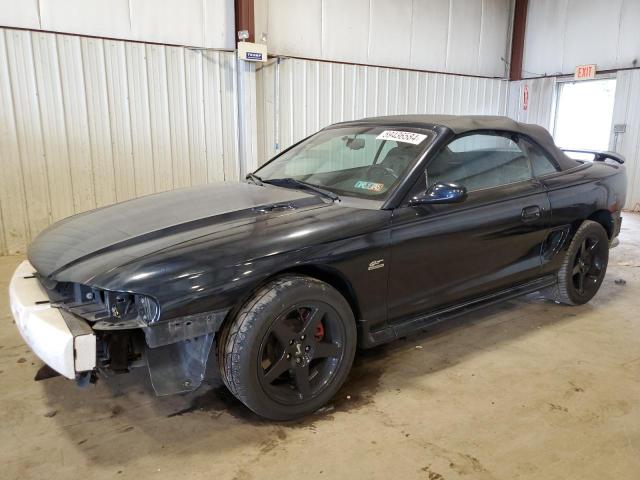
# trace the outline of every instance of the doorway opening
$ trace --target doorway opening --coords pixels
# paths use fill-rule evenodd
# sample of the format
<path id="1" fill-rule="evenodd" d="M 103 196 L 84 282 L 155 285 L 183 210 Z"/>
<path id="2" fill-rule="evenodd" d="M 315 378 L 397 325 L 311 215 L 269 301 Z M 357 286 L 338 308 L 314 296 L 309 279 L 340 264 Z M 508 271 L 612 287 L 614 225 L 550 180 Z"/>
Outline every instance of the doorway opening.
<path id="1" fill-rule="evenodd" d="M 557 101 L 554 134 L 555 143 L 562 148 L 568 149 L 591 150 L 609 150 L 615 98 L 616 79 L 612 78 L 583 81 L 559 83 Z"/>

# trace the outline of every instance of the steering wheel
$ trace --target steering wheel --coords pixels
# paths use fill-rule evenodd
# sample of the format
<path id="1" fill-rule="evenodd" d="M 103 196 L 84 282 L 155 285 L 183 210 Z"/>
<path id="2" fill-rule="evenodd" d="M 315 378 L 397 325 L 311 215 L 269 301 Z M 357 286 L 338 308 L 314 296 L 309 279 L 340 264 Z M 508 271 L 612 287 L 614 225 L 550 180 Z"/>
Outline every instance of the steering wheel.
<path id="1" fill-rule="evenodd" d="M 378 169 L 384 172 L 385 175 L 391 175 L 396 181 L 399 177 L 399 175 L 392 169 L 381 164 L 373 164 L 368 168 L 367 173 L 367 177 L 370 178 L 370 174 L 374 169 Z"/>

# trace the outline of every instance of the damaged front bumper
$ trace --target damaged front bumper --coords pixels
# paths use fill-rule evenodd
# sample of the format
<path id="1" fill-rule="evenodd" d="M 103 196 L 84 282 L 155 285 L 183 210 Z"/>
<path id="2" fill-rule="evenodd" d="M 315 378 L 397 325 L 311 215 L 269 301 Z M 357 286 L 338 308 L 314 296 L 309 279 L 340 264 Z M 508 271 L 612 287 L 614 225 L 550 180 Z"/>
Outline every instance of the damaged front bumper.
<path id="1" fill-rule="evenodd" d="M 195 390 L 200 386 L 204 378 L 207 363 L 215 335 L 227 315 L 226 309 L 146 324 L 138 322 L 108 321 L 90 322 L 70 312 L 51 304 L 48 294 L 34 274 L 35 269 L 27 260 L 18 266 L 11 280 L 9 292 L 12 312 L 19 331 L 26 343 L 41 360 L 62 375 L 70 379 L 84 378 L 93 371 L 123 372 L 139 363 L 148 367 L 152 384 L 157 395 L 166 395 Z M 144 362 L 136 362 L 132 358 L 140 358 Z"/>
<path id="2" fill-rule="evenodd" d="M 96 337 L 92 329 L 86 322 L 71 315 L 63 315 L 60 310 L 51 306 L 47 293 L 33 274 L 34 268 L 27 260 L 18 266 L 11 279 L 9 291 L 11 309 L 18 329 L 25 342 L 40 359 L 60 374 L 70 379 L 75 379 L 79 374 L 96 369 Z"/>
<path id="3" fill-rule="evenodd" d="M 148 368 L 152 385 L 157 395 L 167 395 L 195 390 L 201 385 L 205 375 L 206 367 L 215 335 L 226 317 L 228 309 L 177 318 L 166 321 L 162 321 L 139 328 L 144 334 L 144 357 Z M 94 325 L 94 329 L 111 334 L 130 331 L 125 324 L 120 322 L 114 325 Z"/>

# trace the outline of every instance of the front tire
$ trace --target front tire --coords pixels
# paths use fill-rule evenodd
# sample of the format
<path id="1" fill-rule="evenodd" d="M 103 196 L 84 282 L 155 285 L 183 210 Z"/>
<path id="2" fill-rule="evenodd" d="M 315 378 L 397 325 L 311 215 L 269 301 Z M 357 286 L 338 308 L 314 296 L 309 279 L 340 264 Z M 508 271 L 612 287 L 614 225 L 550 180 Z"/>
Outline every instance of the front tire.
<path id="1" fill-rule="evenodd" d="M 354 315 L 346 299 L 331 286 L 314 278 L 298 275 L 287 275 L 271 281 L 257 292 L 243 306 L 233 320 L 226 325 L 221 332 L 218 355 L 221 375 L 227 387 L 236 397 L 257 414 L 273 420 L 290 420 L 310 414 L 322 406 L 332 398 L 344 382 L 350 370 L 356 350 L 356 332 Z"/>
<path id="2" fill-rule="evenodd" d="M 580 305 L 588 302 L 598 291 L 606 273 L 609 255 L 609 240 L 606 232 L 600 224 L 586 219 L 579 227 L 567 251 L 561 267 L 558 273 L 558 300 L 562 303 L 570 305 Z"/>

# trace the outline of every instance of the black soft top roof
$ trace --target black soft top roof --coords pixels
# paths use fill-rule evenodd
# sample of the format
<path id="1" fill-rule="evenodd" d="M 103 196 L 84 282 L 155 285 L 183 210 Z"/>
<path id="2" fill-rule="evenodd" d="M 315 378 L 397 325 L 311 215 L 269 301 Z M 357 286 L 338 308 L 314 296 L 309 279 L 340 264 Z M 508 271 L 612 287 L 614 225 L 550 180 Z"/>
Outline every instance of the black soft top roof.
<path id="1" fill-rule="evenodd" d="M 457 135 L 479 130 L 495 130 L 520 133 L 529 137 L 537 143 L 552 156 L 563 170 L 575 167 L 580 163 L 565 155 L 555 144 L 552 137 L 546 129 L 537 125 L 521 123 L 504 116 L 422 115 L 415 114 L 411 115 L 403 115 L 371 117 L 356 121 L 343 123 L 370 123 L 380 125 L 398 126 L 403 125 L 418 127 L 442 126 L 447 128 Z"/>

